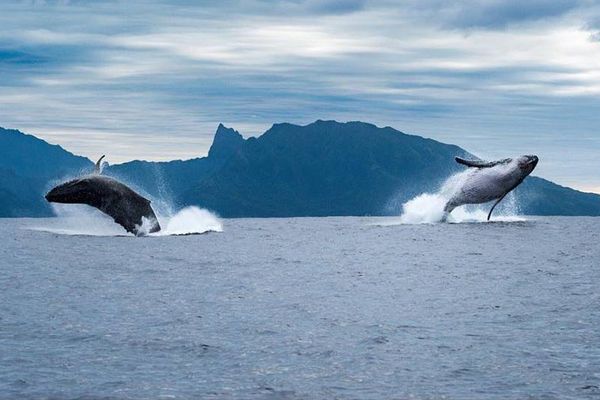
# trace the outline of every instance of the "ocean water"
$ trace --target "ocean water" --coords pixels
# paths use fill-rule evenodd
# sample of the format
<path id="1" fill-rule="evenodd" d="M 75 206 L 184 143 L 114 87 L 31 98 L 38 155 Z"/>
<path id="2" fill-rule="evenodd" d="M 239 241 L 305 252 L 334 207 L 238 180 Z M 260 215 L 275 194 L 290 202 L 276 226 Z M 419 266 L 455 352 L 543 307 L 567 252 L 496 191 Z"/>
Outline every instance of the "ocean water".
<path id="1" fill-rule="evenodd" d="M 222 231 L 199 235 L 146 237 L 113 236 L 111 230 L 89 232 L 56 228 L 56 220 L 0 219 L 0 396 L 4 399 L 570 399 L 600 398 L 600 218 L 532 218 L 489 223 L 403 224 L 396 218 L 294 218 L 221 220 Z"/>

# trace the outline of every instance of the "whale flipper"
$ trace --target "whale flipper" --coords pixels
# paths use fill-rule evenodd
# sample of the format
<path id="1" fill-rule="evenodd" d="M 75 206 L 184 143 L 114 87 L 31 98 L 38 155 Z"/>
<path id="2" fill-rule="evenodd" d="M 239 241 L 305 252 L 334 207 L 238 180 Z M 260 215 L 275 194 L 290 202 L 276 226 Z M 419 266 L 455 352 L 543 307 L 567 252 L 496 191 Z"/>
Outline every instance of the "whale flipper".
<path id="1" fill-rule="evenodd" d="M 507 192 L 496 201 L 490 210 L 487 217 L 487 221 L 489 221 L 491 217 L 492 213 L 495 208 L 504 198 L 508 193 L 509 192 Z"/>
<path id="2" fill-rule="evenodd" d="M 102 172 L 102 161 L 105 157 L 105 155 L 102 155 L 98 160 L 95 165 L 94 173 L 97 174 L 101 174 Z"/>
<path id="3" fill-rule="evenodd" d="M 496 161 L 491 161 L 491 162 L 479 160 L 466 160 L 459 157 L 455 157 L 456 162 L 463 165 L 470 167 L 479 168 L 490 168 L 500 164 L 507 164 L 513 160 L 510 158 L 504 159 Z"/>
<path id="4" fill-rule="evenodd" d="M 443 212 L 442 218 L 441 218 L 440 222 L 447 222 L 448 218 L 450 214 L 458 205 L 451 201 L 448 201 L 445 206 Z"/>

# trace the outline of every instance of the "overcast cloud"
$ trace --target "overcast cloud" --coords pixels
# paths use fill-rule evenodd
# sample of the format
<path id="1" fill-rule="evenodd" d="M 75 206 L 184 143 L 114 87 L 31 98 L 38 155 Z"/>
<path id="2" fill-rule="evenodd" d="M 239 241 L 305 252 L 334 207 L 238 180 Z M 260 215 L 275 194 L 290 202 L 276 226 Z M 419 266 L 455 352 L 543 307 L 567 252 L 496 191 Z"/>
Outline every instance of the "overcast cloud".
<path id="1" fill-rule="evenodd" d="M 164 160 L 205 155 L 220 121 L 248 136 L 256 136 L 276 122 L 309 123 L 317 119 L 360 120 L 457 144 L 487 159 L 534 152 L 542 158 L 537 174 L 564 184 L 600 192 L 600 5 L 597 1 L 541 0 L 519 1 L 418 1 L 318 0 L 180 1 L 4 1 L 0 6 L 0 126 L 17 128 L 94 159 L 105 152 L 113 162 L 137 158 Z"/>

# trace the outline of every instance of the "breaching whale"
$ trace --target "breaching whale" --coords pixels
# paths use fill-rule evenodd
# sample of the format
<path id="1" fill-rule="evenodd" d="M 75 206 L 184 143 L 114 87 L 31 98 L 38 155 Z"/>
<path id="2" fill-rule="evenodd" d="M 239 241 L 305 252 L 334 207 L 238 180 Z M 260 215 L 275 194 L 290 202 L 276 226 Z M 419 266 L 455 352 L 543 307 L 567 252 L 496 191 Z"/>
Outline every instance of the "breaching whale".
<path id="1" fill-rule="evenodd" d="M 113 218 L 115 222 L 121 225 L 129 232 L 139 236 L 160 231 L 161 228 L 149 200 L 143 197 L 116 179 L 101 175 L 101 162 L 104 157 L 103 155 L 96 164 L 95 173 L 68 181 L 55 187 L 47 193 L 45 197 L 47 201 L 56 203 L 79 204 L 86 204 L 96 208 Z"/>
<path id="2" fill-rule="evenodd" d="M 460 187 L 456 190 L 445 206 L 443 220 L 446 220 L 448 216 L 456 207 L 467 204 L 476 204 L 485 203 L 496 200 L 489 212 L 487 218 L 489 220 L 494 209 L 506 195 L 520 184 L 535 168 L 539 160 L 537 156 L 533 155 L 524 155 L 515 159 L 509 158 L 491 162 L 471 160 L 467 160 L 457 157 L 454 159 L 459 163 L 471 168 L 466 175 L 461 181 Z"/>

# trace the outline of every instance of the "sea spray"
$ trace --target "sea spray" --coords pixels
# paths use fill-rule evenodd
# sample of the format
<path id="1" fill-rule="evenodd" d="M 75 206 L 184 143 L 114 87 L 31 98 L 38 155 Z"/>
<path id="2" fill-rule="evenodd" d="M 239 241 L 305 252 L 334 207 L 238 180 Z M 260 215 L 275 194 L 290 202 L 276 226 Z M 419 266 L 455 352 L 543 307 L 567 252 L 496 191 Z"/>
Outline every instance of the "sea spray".
<path id="1" fill-rule="evenodd" d="M 400 218 L 400 222 L 406 224 L 433 223 L 441 221 L 444 213 L 443 209 L 447 201 L 445 197 L 440 194 L 434 194 L 424 193 L 410 200 L 403 205 L 403 212 Z"/>
<path id="2" fill-rule="evenodd" d="M 32 229 L 59 234 L 70 235 L 110 236 L 126 236 L 131 235 L 120 225 L 115 223 L 111 217 L 103 213 L 99 210 L 90 206 L 81 204 L 68 204 L 50 203 L 56 218 L 43 220 L 44 226 L 35 226 Z"/>
<path id="3" fill-rule="evenodd" d="M 159 236 L 170 235 L 183 235 L 210 232 L 222 232 L 223 229 L 221 221 L 212 213 L 207 210 L 193 206 L 182 209 L 166 221 L 166 227 L 161 231 L 155 234 Z"/>
<path id="4" fill-rule="evenodd" d="M 173 193 L 162 168 L 159 164 L 153 164 L 152 170 L 155 179 L 157 192 L 157 196 L 154 197 L 153 206 L 158 214 L 162 214 L 171 216 L 175 214 L 174 199 Z"/>
<path id="5" fill-rule="evenodd" d="M 121 226 L 115 223 L 111 217 L 92 207 L 86 205 L 72 204 L 51 204 L 57 218 L 44 220 L 44 226 L 35 226 L 30 229 L 66 235 L 112 236 L 131 236 Z M 186 235 L 210 232 L 223 232 L 222 224 L 218 217 L 209 211 L 191 205 L 171 215 L 157 215 L 163 230 L 149 235 L 153 236 Z"/>

